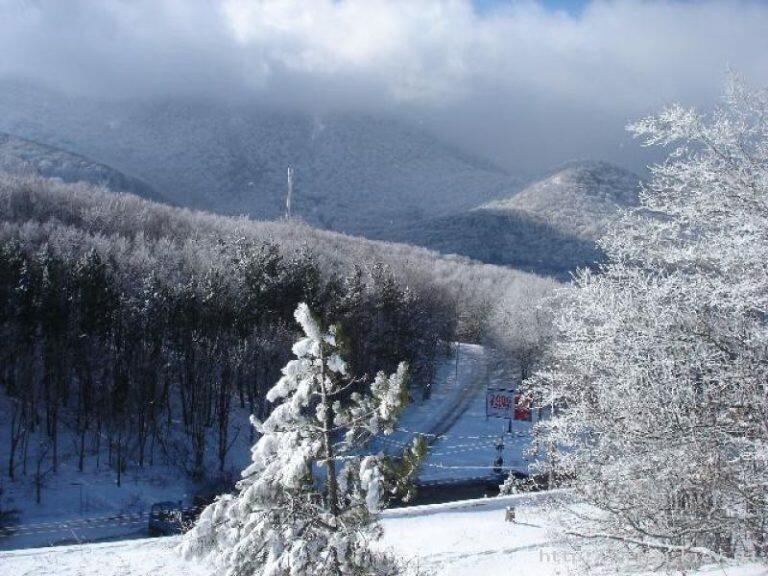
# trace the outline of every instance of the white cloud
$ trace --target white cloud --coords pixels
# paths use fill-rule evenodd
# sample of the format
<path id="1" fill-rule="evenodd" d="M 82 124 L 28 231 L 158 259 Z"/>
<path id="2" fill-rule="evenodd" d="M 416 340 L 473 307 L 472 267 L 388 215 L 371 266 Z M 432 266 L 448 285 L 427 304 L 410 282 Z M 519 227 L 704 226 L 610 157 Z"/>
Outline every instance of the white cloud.
<path id="1" fill-rule="evenodd" d="M 0 72 L 33 76 L 73 90 L 112 95 L 186 93 L 215 95 L 252 94 L 254 98 L 311 107 L 394 107 L 438 124 L 448 133 L 499 156 L 531 156 L 531 142 L 539 154 L 556 149 L 560 156 L 616 147 L 623 122 L 673 99 L 707 105 L 718 92 L 728 64 L 756 83 L 768 83 L 768 2 L 753 0 L 595 0 L 576 16 L 550 11 L 533 1 L 511 1 L 477 13 L 469 0 L 111 0 L 0 0 Z"/>
<path id="2" fill-rule="evenodd" d="M 711 95 L 728 63 L 761 80 L 768 78 L 768 3 L 727 0 L 691 2 L 625 0 L 592 2 L 579 17 L 546 10 L 535 2 L 510 3 L 480 15 L 467 0 L 265 0 L 261 1 L 229 0 L 222 11 L 243 52 L 264 71 L 280 70 L 291 74 L 322 77 L 331 82 L 335 74 L 347 81 L 352 77 L 378 85 L 385 96 L 402 100 L 440 100 L 472 95 L 478 85 L 511 92 L 519 90 L 616 107 L 644 107 L 650 98 L 695 97 L 704 89 Z"/>
<path id="3" fill-rule="evenodd" d="M 224 11 L 231 28 L 244 50 L 264 55 L 268 60 L 293 73 L 329 77 L 337 74 L 346 79 L 356 74 L 364 81 L 378 83 L 387 95 L 396 99 L 415 100 L 449 97 L 465 88 L 479 24 L 470 4 L 462 1 L 445 1 L 361 0 L 349 2 L 326 0 L 287 1 L 269 0 L 258 2 L 231 0 L 225 4 Z"/>

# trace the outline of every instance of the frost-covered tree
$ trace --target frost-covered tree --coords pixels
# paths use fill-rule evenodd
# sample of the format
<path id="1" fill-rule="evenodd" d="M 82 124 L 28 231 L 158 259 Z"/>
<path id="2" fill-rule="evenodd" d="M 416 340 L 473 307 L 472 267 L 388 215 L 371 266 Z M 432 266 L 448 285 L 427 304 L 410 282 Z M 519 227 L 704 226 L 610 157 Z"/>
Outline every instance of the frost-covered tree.
<path id="1" fill-rule="evenodd" d="M 381 535 L 376 516 L 387 495 L 387 474 L 395 468 L 380 456 L 360 456 L 362 446 L 373 434 L 390 432 L 407 399 L 405 364 L 401 363 L 396 372 L 389 376 L 380 371 L 369 385 L 352 377 L 341 355 L 335 326 L 324 328 L 304 303 L 299 305 L 294 315 L 306 335 L 292 347 L 296 357 L 284 367 L 281 378 L 268 394 L 268 400 L 276 405 L 265 422 L 252 421 L 261 436 L 252 449 L 252 463 L 244 471 L 236 495 L 224 496 L 205 509 L 195 527 L 187 534 L 182 546 L 185 556 L 203 556 L 231 576 L 297 576 L 351 574 L 386 575 L 399 573 L 396 560 L 371 545 Z"/>
<path id="2" fill-rule="evenodd" d="M 593 506 L 590 513 L 574 516 L 569 531 L 603 543 L 615 543 L 649 561 L 711 560 L 738 557 L 766 557 L 768 524 L 768 197 L 768 92 L 751 92 L 734 79 L 721 106 L 709 116 L 676 105 L 629 128 L 648 145 L 673 146 L 669 159 L 652 169 L 652 178 L 642 191 L 642 207 L 629 213 L 601 242 L 610 260 L 598 274 L 586 272 L 577 277 L 575 288 L 561 293 L 557 320 L 558 338 L 552 349 L 548 369 L 535 376 L 534 384 L 546 403 L 556 403 L 556 416 L 540 428 L 559 449 L 552 463 L 559 478 L 570 478 L 577 494 Z"/>
<path id="3" fill-rule="evenodd" d="M 543 354 L 547 344 L 551 339 L 551 321 L 549 309 L 541 304 L 551 287 L 527 286 L 513 294 L 506 294 L 501 296 L 496 303 L 490 324 L 489 337 L 491 345 L 505 353 L 508 361 L 516 367 L 521 380 L 529 377 Z"/>

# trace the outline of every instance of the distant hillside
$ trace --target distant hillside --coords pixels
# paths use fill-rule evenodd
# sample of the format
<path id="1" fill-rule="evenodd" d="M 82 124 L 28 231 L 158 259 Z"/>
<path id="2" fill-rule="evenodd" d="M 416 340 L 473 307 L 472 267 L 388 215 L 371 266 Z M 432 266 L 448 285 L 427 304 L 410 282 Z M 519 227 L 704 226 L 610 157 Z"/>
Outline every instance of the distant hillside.
<path id="1" fill-rule="evenodd" d="M 372 238 L 415 244 L 442 252 L 562 277 L 577 267 L 592 265 L 602 257 L 593 243 L 619 208 L 637 204 L 638 176 L 602 162 L 574 162 L 523 189 L 520 181 L 492 164 L 443 143 L 425 131 L 384 116 L 333 114 L 320 117 L 266 109 L 257 105 L 227 105 L 211 101 L 182 99 L 113 101 L 78 99 L 20 82 L 0 81 L 0 129 L 86 156 L 144 180 L 174 204 L 229 215 L 245 214 L 260 219 L 278 219 L 284 215 L 287 166 L 295 168 L 294 216 L 316 227 Z M 150 196 L 101 164 L 56 149 L 22 142 L 4 145 L 12 156 L 34 164 L 36 172 L 69 180 L 105 181 L 111 187 Z"/>
<path id="2" fill-rule="evenodd" d="M 594 266 L 604 257 L 594 242 L 621 208 L 637 204 L 639 177 L 620 168 L 601 162 L 581 162 L 568 165 L 542 180 L 528 186 L 520 192 L 507 198 L 490 202 L 469 211 L 429 219 L 415 225 L 405 223 L 393 230 L 373 231 L 373 236 L 419 245 L 444 253 L 462 254 L 477 260 L 555 276 L 565 277 L 577 268 Z"/>
<path id="3" fill-rule="evenodd" d="M 520 188 L 520 182 L 494 165 L 449 146 L 417 127 L 406 125 L 390 117 L 359 114 L 333 114 L 320 117 L 265 109 L 256 105 L 227 105 L 209 101 L 177 99 L 156 100 L 103 101 L 74 98 L 22 82 L 0 81 L 0 130 L 80 153 L 145 180 L 175 204 L 230 214 L 246 214 L 259 218 L 273 219 L 283 216 L 287 166 L 295 167 L 294 214 L 314 225 L 338 231 L 365 235 L 370 227 L 382 229 L 464 211 L 493 199 L 507 196 Z"/>
<path id="4" fill-rule="evenodd" d="M 151 200 L 162 200 L 161 196 L 149 185 L 137 179 L 126 175 L 110 167 L 81 156 L 53 147 L 5 133 L 0 132 L 0 170 L 16 174 L 34 174 L 46 177 L 55 177 L 67 182 L 87 182 L 92 184 L 105 186 L 115 191 L 131 193 Z"/>
<path id="5" fill-rule="evenodd" d="M 111 193 L 86 184 L 66 184 L 38 177 L 0 174 L 0 238 L 12 236 L 26 226 L 26 236 L 39 234 L 58 246 L 61 242 L 70 252 L 78 241 L 82 250 L 108 242 L 124 251 L 137 253 L 136 260 L 149 270 L 160 269 L 167 274 L 176 274 L 176 265 L 148 258 L 142 245 L 146 242 L 167 245 L 167 251 L 178 251 L 196 267 L 206 270 L 220 261 L 222 243 L 245 241 L 274 243 L 288 259 L 297 250 L 309 249 L 327 274 L 350 274 L 357 266 L 369 271 L 376 262 L 386 264 L 413 289 L 428 291 L 448 291 L 452 298 L 460 300 L 468 318 L 503 295 L 522 290 L 546 292 L 555 285 L 552 281 L 535 275 L 473 261 L 463 257 L 450 257 L 416 246 L 371 240 L 318 229 L 297 221 L 273 222 L 222 216 L 179 208 L 144 200 L 130 194 Z M 61 240 L 50 240 L 52 234 L 60 235 Z"/>
<path id="6" fill-rule="evenodd" d="M 415 226 L 405 226 L 389 234 L 394 240 L 426 247 L 445 254 L 461 254 L 483 262 L 509 266 L 522 270 L 562 277 L 579 267 L 589 267 L 600 261 L 603 256 L 593 242 L 561 231 L 547 223 L 519 210 L 496 210 L 482 208 L 461 214 L 432 219 Z"/>
<path id="7" fill-rule="evenodd" d="M 536 216 L 564 233 L 572 234 L 585 239 L 597 239 L 620 209 L 637 205 L 640 176 L 606 162 L 574 162 L 556 171 L 549 176 L 528 186 L 515 195 L 487 203 L 483 208 L 505 212 L 521 211 Z"/>

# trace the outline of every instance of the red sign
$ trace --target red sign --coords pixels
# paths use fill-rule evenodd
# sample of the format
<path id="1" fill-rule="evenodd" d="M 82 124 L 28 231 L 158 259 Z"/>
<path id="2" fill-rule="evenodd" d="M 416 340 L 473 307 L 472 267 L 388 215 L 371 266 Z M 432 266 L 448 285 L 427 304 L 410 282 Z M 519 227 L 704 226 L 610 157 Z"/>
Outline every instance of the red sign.
<path id="1" fill-rule="evenodd" d="M 519 393 L 515 395 L 515 399 L 514 420 L 531 421 L 532 416 L 531 409 L 531 397 Z"/>
<path id="2" fill-rule="evenodd" d="M 488 390 L 486 396 L 486 415 L 489 417 L 503 418 L 512 420 L 527 421 L 532 421 L 532 402 L 530 396 L 508 390 Z"/>
<path id="3" fill-rule="evenodd" d="M 515 396 L 514 392 L 506 390 L 488 390 L 486 396 L 486 415 L 492 417 L 512 419 L 514 417 L 515 405 Z"/>

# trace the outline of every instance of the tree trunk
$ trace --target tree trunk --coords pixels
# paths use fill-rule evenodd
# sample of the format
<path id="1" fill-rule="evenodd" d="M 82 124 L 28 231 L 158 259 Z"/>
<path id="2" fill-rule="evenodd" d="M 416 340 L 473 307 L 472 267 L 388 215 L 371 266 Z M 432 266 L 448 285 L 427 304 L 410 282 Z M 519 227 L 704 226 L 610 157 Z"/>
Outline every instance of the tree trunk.
<path id="1" fill-rule="evenodd" d="M 85 426 L 82 426 L 80 432 L 80 444 L 79 449 L 78 468 L 79 472 L 83 472 L 84 468 L 85 445 L 86 431 Z"/>
<path id="2" fill-rule="evenodd" d="M 116 450 L 117 476 L 117 486 L 121 488 L 122 474 L 122 439 L 120 435 L 118 435 Z"/>
<path id="3" fill-rule="evenodd" d="M 321 400 L 324 410 L 323 436 L 327 474 L 327 496 L 329 511 L 334 517 L 338 517 L 338 489 L 333 447 L 331 433 L 333 426 L 333 416 L 331 404 L 325 382 L 325 359 L 322 351 L 320 357 L 322 366 L 320 376 Z"/>
<path id="4" fill-rule="evenodd" d="M 52 465 L 54 474 L 58 473 L 58 407 L 57 405 L 53 412 L 52 417 L 52 438 L 51 438 L 53 446 L 52 459 Z"/>

